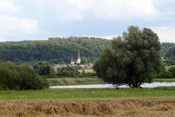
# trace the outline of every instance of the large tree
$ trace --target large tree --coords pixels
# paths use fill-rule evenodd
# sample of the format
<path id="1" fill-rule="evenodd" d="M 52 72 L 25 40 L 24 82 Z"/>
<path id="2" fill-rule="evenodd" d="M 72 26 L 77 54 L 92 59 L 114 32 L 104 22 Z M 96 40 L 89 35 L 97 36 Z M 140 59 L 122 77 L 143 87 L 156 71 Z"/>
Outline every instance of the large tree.
<path id="1" fill-rule="evenodd" d="M 46 61 L 40 61 L 33 66 L 33 67 L 36 72 L 40 75 L 42 76 L 46 76 L 52 74 L 54 75 L 55 74 L 55 70 L 54 70 L 53 66 L 49 65 L 51 64 Z"/>
<path id="2" fill-rule="evenodd" d="M 140 87 L 141 84 L 145 82 L 152 82 L 153 77 L 156 72 L 160 70 L 161 66 L 161 60 L 160 53 L 161 45 L 158 38 L 157 34 L 152 31 L 152 30 L 147 28 L 143 28 L 143 30 L 141 30 L 136 26 L 129 26 L 128 31 L 123 33 L 122 38 L 120 35 L 111 42 L 111 48 L 105 49 L 99 59 L 94 63 L 94 67 L 93 67 L 97 74 L 99 78 L 103 79 L 106 82 L 112 83 L 117 85 L 122 84 L 127 84 L 131 87 Z"/>

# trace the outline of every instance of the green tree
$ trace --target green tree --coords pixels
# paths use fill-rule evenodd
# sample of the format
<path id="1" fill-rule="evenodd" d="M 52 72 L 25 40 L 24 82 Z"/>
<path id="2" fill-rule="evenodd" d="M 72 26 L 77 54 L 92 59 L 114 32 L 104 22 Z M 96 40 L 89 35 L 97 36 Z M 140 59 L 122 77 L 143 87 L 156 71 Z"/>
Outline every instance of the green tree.
<path id="1" fill-rule="evenodd" d="M 59 69 L 57 69 L 57 75 L 60 76 L 74 77 L 78 76 L 80 73 L 78 70 L 78 68 L 69 66 L 64 67 Z"/>
<path id="2" fill-rule="evenodd" d="M 47 80 L 43 77 L 37 74 L 33 68 L 31 68 L 28 66 L 24 64 L 19 66 L 20 70 L 20 78 L 22 78 L 21 85 L 20 84 L 20 89 L 25 90 L 30 90 L 28 89 L 32 90 L 30 89 L 34 90 L 48 88 L 49 86 L 49 84 Z"/>
<path id="3" fill-rule="evenodd" d="M 9 89 L 18 90 L 22 89 L 23 90 L 36 89 L 34 90 L 39 89 L 48 88 L 49 86 L 48 81 L 44 78 L 38 75 L 33 68 L 30 68 L 30 67 L 26 65 L 22 65 L 18 66 L 15 64 L 11 62 L 0 63 L 0 89 Z"/>
<path id="4" fill-rule="evenodd" d="M 172 76 L 174 79 L 175 75 L 175 67 L 169 67 L 171 68 L 167 70 L 172 73 Z"/>
<path id="5" fill-rule="evenodd" d="M 36 72 L 40 75 L 42 76 L 46 76 L 51 74 L 55 74 L 55 70 L 54 70 L 53 66 L 51 66 L 48 62 L 44 61 L 38 61 L 40 62 L 36 63 L 33 67 Z"/>
<path id="6" fill-rule="evenodd" d="M 112 83 L 117 85 L 122 84 L 127 84 L 131 87 L 140 87 L 141 84 L 145 82 L 152 82 L 155 73 L 159 71 L 161 68 L 161 60 L 160 53 L 161 45 L 159 41 L 159 39 L 156 33 L 154 33 L 151 29 L 145 28 L 141 30 L 136 26 L 129 26 L 128 31 L 123 33 L 122 37 L 118 37 L 111 42 L 111 49 L 105 49 L 99 59 L 95 62 L 93 67 L 97 74 L 99 78 L 103 79 L 106 82 Z"/>
<path id="7" fill-rule="evenodd" d="M 6 89 L 20 89 L 20 86 L 22 78 L 20 78 L 19 70 L 18 66 L 11 62 L 7 62 L 5 63 L 1 63 L 0 66 L 0 85 L 6 87 Z"/>

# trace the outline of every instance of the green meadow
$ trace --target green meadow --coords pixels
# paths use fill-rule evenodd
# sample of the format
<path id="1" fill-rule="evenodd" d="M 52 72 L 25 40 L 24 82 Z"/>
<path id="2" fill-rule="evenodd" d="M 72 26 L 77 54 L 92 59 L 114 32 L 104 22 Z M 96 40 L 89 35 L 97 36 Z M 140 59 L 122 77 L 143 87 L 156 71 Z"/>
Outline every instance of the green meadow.
<path id="1" fill-rule="evenodd" d="M 118 90 L 114 89 L 116 88 L 94 89 L 53 89 L 37 90 L 19 91 L 0 91 L 0 100 L 7 100 L 26 99 L 63 99 L 82 98 L 118 98 L 137 97 L 152 97 L 171 96 L 175 96 L 175 87 L 160 87 L 156 88 L 142 88 L 144 89 L 138 88 L 134 89 L 128 88 L 122 88 Z"/>

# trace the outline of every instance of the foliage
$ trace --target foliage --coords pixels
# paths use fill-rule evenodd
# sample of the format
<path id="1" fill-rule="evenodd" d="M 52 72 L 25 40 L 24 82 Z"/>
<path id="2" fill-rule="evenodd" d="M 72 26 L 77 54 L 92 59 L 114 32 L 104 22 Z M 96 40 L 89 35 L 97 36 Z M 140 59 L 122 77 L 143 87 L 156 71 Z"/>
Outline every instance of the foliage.
<path id="1" fill-rule="evenodd" d="M 79 75 L 80 78 L 88 77 L 93 78 L 93 77 L 97 77 L 96 73 L 92 73 L 88 72 L 86 74 L 83 68 L 82 71 Z"/>
<path id="2" fill-rule="evenodd" d="M 20 84 L 20 89 L 25 90 L 34 89 L 32 90 L 37 89 L 41 89 L 48 88 L 49 86 L 49 84 L 46 79 L 41 76 L 40 76 L 36 73 L 34 69 L 31 68 L 26 65 L 20 65 L 20 76 L 22 79 L 21 86 Z"/>
<path id="3" fill-rule="evenodd" d="M 79 75 L 81 73 L 79 72 L 77 67 L 67 66 L 59 69 L 57 69 L 57 76 L 62 76 L 71 77 L 75 77 Z"/>
<path id="4" fill-rule="evenodd" d="M 17 66 L 16 64 L 9 62 L 5 62 L 7 63 L 1 63 L 0 66 L 0 89 L 12 89 L 17 90 L 21 89 L 25 90 L 34 89 L 39 89 L 48 88 L 49 85 L 47 81 L 36 73 L 33 69 L 26 65 Z"/>
<path id="5" fill-rule="evenodd" d="M 173 67 L 175 66 L 171 67 L 167 70 L 169 71 L 165 71 L 165 70 L 155 75 L 156 78 L 175 78 L 175 67 Z"/>
<path id="6" fill-rule="evenodd" d="M 171 72 L 165 71 L 163 72 L 161 72 L 155 75 L 156 78 L 173 78 L 173 76 Z"/>
<path id="7" fill-rule="evenodd" d="M 109 40 L 99 38 L 79 37 L 70 37 L 68 38 L 49 38 L 49 40 L 33 41 L 29 41 L 9 42 L 0 42 L 0 57 L 4 62 L 9 61 L 10 61 L 14 62 L 18 64 L 25 63 L 32 66 L 38 61 L 47 61 L 52 64 L 58 63 L 62 64 L 63 63 L 70 63 L 70 59 L 77 57 L 77 53 L 79 49 L 81 51 L 80 52 L 82 60 L 82 64 L 87 63 L 93 62 L 101 53 L 104 48 L 108 47 L 111 41 Z"/>
<path id="8" fill-rule="evenodd" d="M 170 48 L 166 54 L 165 58 L 166 56 L 166 59 L 164 61 L 165 64 L 168 65 L 175 65 L 175 46 L 174 46 Z"/>
<path id="9" fill-rule="evenodd" d="M 169 48 L 175 47 L 175 43 L 164 42 L 160 45 L 162 45 L 161 54 L 162 57 L 166 57 L 167 52 L 171 49 Z"/>
<path id="10" fill-rule="evenodd" d="M 5 62 L 7 63 L 1 63 L 0 66 L 0 82 L 1 86 L 6 87 L 5 89 L 20 89 L 20 85 L 22 80 L 20 77 L 20 75 L 19 71 L 20 71 L 18 67 L 18 66 L 13 63 L 9 62 Z"/>
<path id="11" fill-rule="evenodd" d="M 174 73 L 175 71 L 175 67 L 170 67 L 168 70 L 169 72 Z"/>
<path id="12" fill-rule="evenodd" d="M 160 51 L 161 47 L 157 34 L 152 31 L 151 29 L 145 28 L 141 30 L 137 27 L 131 26 L 128 28 L 128 32 L 124 32 L 122 37 L 118 37 L 112 41 L 111 45 L 112 49 L 105 49 L 101 56 L 100 57 L 95 63 L 93 67 L 97 74 L 97 76 L 107 82 L 115 84 L 127 84 L 131 87 L 140 87 L 141 84 L 145 82 L 152 82 L 155 73 L 160 70 L 161 66 L 161 59 L 159 51 Z"/>
<path id="13" fill-rule="evenodd" d="M 33 68 L 39 75 L 43 76 L 52 75 L 50 76 L 55 75 L 55 71 L 53 67 L 54 66 L 51 66 L 48 62 L 44 61 L 40 61 L 34 65 Z"/>

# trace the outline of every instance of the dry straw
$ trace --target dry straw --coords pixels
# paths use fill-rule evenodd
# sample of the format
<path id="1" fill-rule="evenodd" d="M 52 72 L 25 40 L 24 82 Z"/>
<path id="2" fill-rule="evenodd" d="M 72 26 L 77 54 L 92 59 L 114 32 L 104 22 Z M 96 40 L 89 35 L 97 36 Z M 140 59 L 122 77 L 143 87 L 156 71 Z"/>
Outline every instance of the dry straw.
<path id="1" fill-rule="evenodd" d="M 175 98 L 173 97 L 163 97 L 159 98 L 135 98 L 113 99 L 76 99 L 54 100 L 18 100 L 4 101 L 0 101 L 0 115 L 3 116 L 30 116 L 34 117 L 43 116 L 55 116 L 59 117 L 64 116 L 75 116 L 79 117 L 85 116 L 83 117 L 90 116 L 100 116 L 98 117 L 105 116 L 103 117 L 109 116 L 113 117 L 114 116 L 128 116 L 139 117 L 146 116 L 144 117 L 150 116 L 154 117 L 167 116 L 175 116 Z"/>

